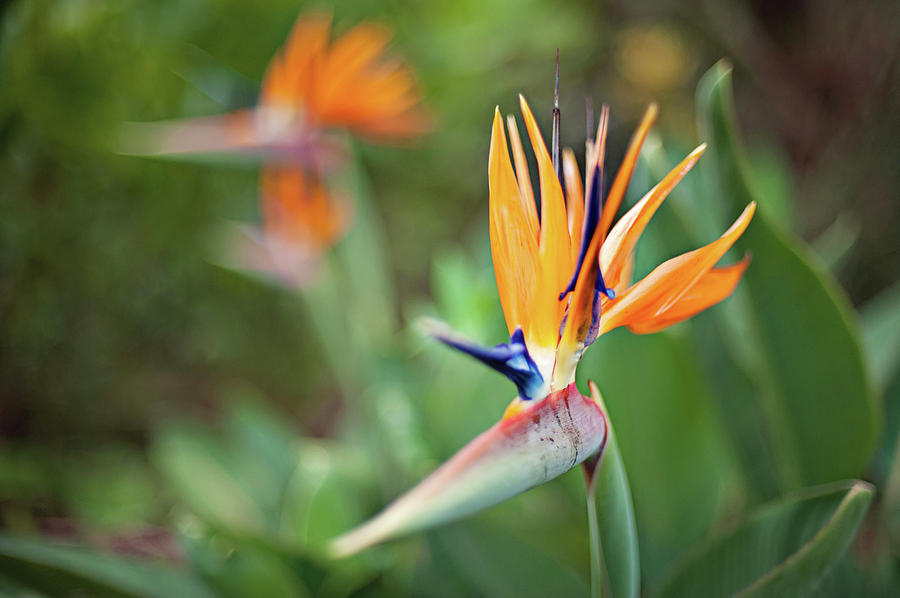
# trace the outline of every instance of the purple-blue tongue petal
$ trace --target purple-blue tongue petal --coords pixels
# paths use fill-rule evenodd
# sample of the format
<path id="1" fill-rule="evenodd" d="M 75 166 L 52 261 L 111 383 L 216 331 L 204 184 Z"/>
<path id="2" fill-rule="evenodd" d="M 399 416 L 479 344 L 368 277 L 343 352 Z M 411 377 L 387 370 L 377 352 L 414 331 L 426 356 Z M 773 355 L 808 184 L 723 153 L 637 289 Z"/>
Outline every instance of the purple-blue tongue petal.
<path id="1" fill-rule="evenodd" d="M 601 167 L 597 166 L 594 170 L 592 177 L 591 190 L 587 203 L 582 236 L 578 257 L 572 276 L 567 286 L 559 296 L 560 301 L 575 288 L 578 276 L 583 264 L 588 247 L 599 222 L 602 204 L 603 172 Z M 598 265 L 598 274 L 595 289 L 611 299 L 614 297 L 614 292 L 606 286 Z"/>
<path id="2" fill-rule="evenodd" d="M 444 327 L 431 325 L 427 327 L 427 333 L 443 343 L 471 356 L 497 371 L 503 374 L 515 384 L 522 399 L 532 399 L 535 393 L 543 383 L 543 378 L 528 351 L 521 329 L 517 328 L 510 338 L 509 343 L 499 344 L 493 347 L 487 347 L 476 344 Z"/>

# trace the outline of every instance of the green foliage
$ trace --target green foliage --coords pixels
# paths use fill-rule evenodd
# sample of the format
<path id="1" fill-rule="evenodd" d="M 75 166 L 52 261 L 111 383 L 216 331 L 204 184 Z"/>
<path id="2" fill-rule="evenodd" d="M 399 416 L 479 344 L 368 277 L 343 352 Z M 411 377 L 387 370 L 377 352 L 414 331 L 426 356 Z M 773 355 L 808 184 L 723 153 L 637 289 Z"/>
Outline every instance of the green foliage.
<path id="1" fill-rule="evenodd" d="M 735 483 L 733 458 L 717 421 L 713 402 L 698 361 L 684 338 L 672 333 L 638 336 L 621 329 L 604 336 L 593 346 L 580 367 L 580 377 L 596 379 L 608 406 L 632 493 L 641 555 L 640 561 L 645 586 L 652 586 L 670 562 L 707 534 Z M 652 376 L 647 372 L 648 364 L 653 364 Z M 606 514 L 602 509 L 599 513 L 601 520 Z"/>
<path id="2" fill-rule="evenodd" d="M 700 125 L 710 146 L 707 201 L 719 203 L 716 212 L 724 223 L 735 217 L 751 200 L 760 203 L 759 212 L 738 245 L 751 253 L 754 265 L 747 271 L 742 288 L 729 306 L 727 341 L 735 361 L 751 381 L 768 430 L 772 470 L 779 488 L 788 489 L 861 475 L 872 454 L 881 426 L 881 405 L 870 384 L 862 354 L 858 331 L 848 302 L 830 276 L 811 262 L 807 250 L 781 230 L 770 215 L 778 212 L 753 188 L 736 128 L 730 89 L 731 71 L 719 63 L 700 82 L 697 98 Z M 753 452 L 751 458 L 767 458 Z"/>
<path id="3" fill-rule="evenodd" d="M 431 596 L 449 596 L 472 593 L 476 595 L 514 597 L 520 596 L 538 598 L 549 595 L 564 596 L 582 596 L 588 594 L 584 578 L 567 563 L 561 562 L 543 546 L 526 537 L 511 535 L 509 530 L 484 525 L 464 524 L 449 528 L 442 533 L 429 534 L 428 545 L 432 567 L 449 571 L 454 577 L 447 587 L 427 587 L 432 585 L 428 578 L 422 579 L 422 585 L 415 588 L 416 595 Z"/>
<path id="4" fill-rule="evenodd" d="M 861 312 L 863 331 L 863 342 L 878 388 L 885 389 L 900 372 L 900 285 L 895 285 L 862 307 Z"/>
<path id="5" fill-rule="evenodd" d="M 874 493 L 871 486 L 863 482 L 837 484 L 806 491 L 761 508 L 735 530 L 714 540 L 691 556 L 662 587 L 656 596 L 794 596 L 798 597 L 814 595 L 819 582 L 838 561 L 850 544 L 868 508 Z"/>
<path id="6" fill-rule="evenodd" d="M 638 546 L 638 539 L 631 493 L 616 434 L 601 396 L 593 396 L 603 408 L 608 424 L 606 443 L 598 464 L 590 463 L 584 467 L 588 472 L 588 489 L 587 493 L 592 559 L 592 595 L 608 598 L 636 598 L 640 593 L 640 560 Z"/>
<path id="7" fill-rule="evenodd" d="M 82 594 L 114 598 L 161 598 L 175 596 L 211 598 L 217 595 L 188 572 L 170 565 L 154 564 L 97 553 L 86 548 L 73 546 L 56 546 L 41 542 L 0 536 L 0 573 L 9 579 L 52 596 Z"/>

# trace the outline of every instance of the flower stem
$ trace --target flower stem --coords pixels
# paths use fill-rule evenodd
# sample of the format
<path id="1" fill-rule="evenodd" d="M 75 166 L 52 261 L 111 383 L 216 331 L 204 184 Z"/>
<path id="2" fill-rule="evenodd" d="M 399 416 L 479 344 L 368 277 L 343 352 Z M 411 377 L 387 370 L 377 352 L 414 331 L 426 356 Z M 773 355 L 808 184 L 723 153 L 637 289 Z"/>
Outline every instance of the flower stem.
<path id="1" fill-rule="evenodd" d="M 611 598 L 612 595 L 609 578 L 605 563 L 597 516 L 595 493 L 596 483 L 593 475 L 589 473 L 589 468 L 585 467 L 587 486 L 586 490 L 588 522 L 589 526 L 590 565 L 591 575 L 591 598 Z"/>

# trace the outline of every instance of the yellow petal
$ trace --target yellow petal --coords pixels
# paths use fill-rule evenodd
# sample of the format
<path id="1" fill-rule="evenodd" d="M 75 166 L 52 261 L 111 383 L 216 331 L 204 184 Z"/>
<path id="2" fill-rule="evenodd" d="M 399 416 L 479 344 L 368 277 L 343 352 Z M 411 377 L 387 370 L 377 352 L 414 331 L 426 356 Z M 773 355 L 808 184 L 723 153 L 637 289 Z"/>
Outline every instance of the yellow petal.
<path id="1" fill-rule="evenodd" d="M 527 161 L 514 117 L 510 115 L 507 119 L 507 124 L 518 183 L 520 198 L 530 229 L 537 240 L 540 227 L 534 195 Z"/>
<path id="2" fill-rule="evenodd" d="M 573 268 L 565 204 L 562 189 L 551 159 L 534 117 L 524 98 L 520 94 L 520 103 L 524 119 L 538 166 L 541 200 L 541 214 L 539 252 L 539 266 L 537 270 L 536 288 L 531 305 L 529 326 L 523 328 L 527 341 L 533 341 L 535 346 L 556 347 L 564 306 L 559 300 L 559 293 L 564 289 Z"/>
<path id="3" fill-rule="evenodd" d="M 569 231 L 571 242 L 573 264 L 577 257 L 577 253 L 580 247 L 584 215 L 584 191 L 578 166 L 574 153 L 570 148 L 565 148 L 562 155 L 563 161 L 563 171 L 566 188 L 566 199 Z"/>
<path id="4" fill-rule="evenodd" d="M 500 299 L 510 334 L 518 327 L 526 329 L 533 290 L 535 286 L 538 247 L 535 237 L 531 232 L 520 200 L 518 187 L 511 163 L 500 112 L 496 108 L 494 118 L 489 157 L 489 218 L 491 253 Z"/>

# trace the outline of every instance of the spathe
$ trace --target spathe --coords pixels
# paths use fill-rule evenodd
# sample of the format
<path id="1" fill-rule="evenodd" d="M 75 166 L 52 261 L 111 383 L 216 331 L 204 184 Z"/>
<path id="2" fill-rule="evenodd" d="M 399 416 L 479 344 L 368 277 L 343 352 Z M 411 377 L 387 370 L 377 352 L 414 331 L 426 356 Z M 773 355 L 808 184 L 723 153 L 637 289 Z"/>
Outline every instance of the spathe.
<path id="1" fill-rule="evenodd" d="M 523 401 L 517 410 L 509 410 L 503 419 L 473 440 L 419 484 L 396 500 L 372 519 L 332 541 L 328 549 L 333 557 L 345 557 L 384 541 L 461 518 L 492 506 L 557 477 L 603 449 L 607 434 L 606 419 L 597 403 L 581 395 L 573 383 L 561 391 L 554 392 L 541 401 Z"/>

